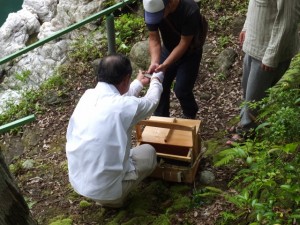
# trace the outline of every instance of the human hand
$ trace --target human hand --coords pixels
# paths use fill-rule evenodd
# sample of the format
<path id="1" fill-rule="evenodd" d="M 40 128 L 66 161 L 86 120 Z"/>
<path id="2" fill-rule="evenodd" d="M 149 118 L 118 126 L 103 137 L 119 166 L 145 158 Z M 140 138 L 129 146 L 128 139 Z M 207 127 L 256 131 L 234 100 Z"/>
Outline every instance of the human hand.
<path id="1" fill-rule="evenodd" d="M 164 74 L 165 73 L 161 72 L 156 73 L 156 72 L 152 74 L 151 81 L 153 79 L 157 79 L 162 83 L 164 78 Z"/>
<path id="2" fill-rule="evenodd" d="M 246 33 L 246 31 L 242 31 L 241 33 L 240 31 L 239 40 L 241 46 L 242 46 L 244 42 Z"/>
<path id="3" fill-rule="evenodd" d="M 165 72 L 166 68 L 167 68 L 165 64 L 160 64 L 157 68 L 156 66 L 155 72 L 158 72 L 156 73 L 161 72 Z"/>
<path id="4" fill-rule="evenodd" d="M 142 83 L 143 87 L 144 86 L 150 83 L 150 78 L 145 76 L 144 74 L 146 73 L 140 70 L 139 71 L 139 72 L 136 78 L 138 80 Z"/>
<path id="5" fill-rule="evenodd" d="M 142 84 L 144 86 L 150 83 L 150 78 L 149 78 L 145 76 L 144 77 L 144 72 L 140 70 L 139 71 L 139 72 L 136 79 L 139 80 Z"/>
<path id="6" fill-rule="evenodd" d="M 153 63 L 155 64 L 151 64 L 148 69 L 147 73 L 148 73 L 152 74 L 156 69 L 159 65 L 158 63 Z"/>
<path id="7" fill-rule="evenodd" d="M 274 70 L 274 68 L 272 67 L 270 67 L 262 63 L 261 67 L 262 69 L 263 70 L 267 72 L 270 72 Z"/>

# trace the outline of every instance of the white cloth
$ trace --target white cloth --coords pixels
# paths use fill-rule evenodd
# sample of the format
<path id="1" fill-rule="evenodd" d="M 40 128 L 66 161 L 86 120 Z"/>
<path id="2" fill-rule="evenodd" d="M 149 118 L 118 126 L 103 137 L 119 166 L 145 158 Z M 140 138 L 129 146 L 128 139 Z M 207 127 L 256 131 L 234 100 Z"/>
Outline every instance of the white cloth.
<path id="1" fill-rule="evenodd" d="M 142 144 L 131 149 L 130 152 L 131 158 L 135 166 L 136 170 L 126 173 L 124 180 L 122 182 L 122 195 L 119 199 L 109 200 L 95 200 L 103 206 L 115 208 L 118 208 L 123 206 L 129 193 L 144 179 L 151 174 L 156 167 L 157 163 L 156 151 L 155 151 L 154 147 L 148 144 Z M 130 179 L 133 175 L 135 177 Z"/>
<path id="2" fill-rule="evenodd" d="M 76 192 L 84 196 L 97 200 L 113 200 L 121 197 L 122 193 L 122 181 L 127 173 L 136 169 L 130 158 L 131 138 L 132 127 L 138 122 L 153 113 L 158 104 L 162 90 L 162 86 L 160 82 L 156 80 L 151 81 L 149 89 L 144 97 L 137 97 L 143 87 L 139 80 L 134 80 L 131 84 L 128 92 L 121 96 L 118 90 L 112 85 L 100 81 L 95 88 L 87 90 L 81 98 L 76 107 L 70 119 L 67 131 L 67 135 L 66 152 L 68 161 L 69 177 L 70 182 Z M 136 179 L 134 176 L 129 179 Z"/>
<path id="3" fill-rule="evenodd" d="M 158 78 L 161 83 L 163 82 L 164 78 L 164 73 L 163 72 L 159 72 L 157 73 L 153 73 L 152 78 L 151 76 L 152 79 L 156 77 L 157 78 Z"/>
<path id="4" fill-rule="evenodd" d="M 286 61 L 292 58 L 299 52 L 299 43 L 298 24 L 300 21 L 300 0 L 250 0 L 248 8 L 247 16 L 243 30 L 246 31 L 245 40 L 243 46 L 243 51 L 269 67 L 277 67 L 278 63 Z"/>

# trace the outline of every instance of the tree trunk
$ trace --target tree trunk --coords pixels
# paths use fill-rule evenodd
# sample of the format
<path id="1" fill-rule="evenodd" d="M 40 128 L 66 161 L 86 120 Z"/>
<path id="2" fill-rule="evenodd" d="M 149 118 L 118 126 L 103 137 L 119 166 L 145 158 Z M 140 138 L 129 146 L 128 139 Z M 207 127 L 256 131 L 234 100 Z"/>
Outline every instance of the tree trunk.
<path id="1" fill-rule="evenodd" d="M 37 223 L 32 217 L 29 210 L 28 206 L 18 188 L 5 162 L 1 149 L 0 150 L 0 225 L 36 225 Z"/>

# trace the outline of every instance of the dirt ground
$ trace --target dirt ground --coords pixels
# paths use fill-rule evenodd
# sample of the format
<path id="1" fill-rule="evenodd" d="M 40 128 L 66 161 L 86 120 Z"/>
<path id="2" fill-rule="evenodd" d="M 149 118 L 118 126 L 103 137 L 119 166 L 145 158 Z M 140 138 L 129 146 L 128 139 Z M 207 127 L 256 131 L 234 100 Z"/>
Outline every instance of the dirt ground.
<path id="1" fill-rule="evenodd" d="M 101 212 L 101 207 L 91 203 L 93 205 L 82 209 L 80 202 L 86 199 L 79 196 L 74 193 L 68 182 L 66 158 L 65 153 L 65 137 L 68 120 L 79 98 L 86 89 L 93 87 L 95 83 L 91 79 L 92 73 L 88 70 L 83 72 L 78 76 L 70 75 L 71 82 L 65 87 L 69 93 L 62 98 L 66 101 L 62 104 L 48 104 L 46 113 L 41 115 L 37 115 L 37 120 L 25 129 L 23 139 L 36 140 L 36 144 L 31 143 L 23 154 L 16 161 L 33 160 L 34 167 L 27 170 L 21 169 L 17 175 L 17 181 L 27 201 L 31 207 L 32 215 L 38 220 L 40 224 L 49 224 L 49 218 L 71 217 L 74 224 L 107 224 L 114 217 L 121 212 L 117 210 L 106 210 L 104 215 L 91 217 L 91 211 L 97 210 Z M 195 89 L 195 94 L 200 108 L 197 119 L 202 121 L 200 137 L 204 143 L 217 136 L 220 140 L 225 133 L 225 129 L 229 121 L 238 114 L 238 104 L 240 100 L 240 62 L 236 62 L 231 69 L 230 76 L 224 80 L 217 79 L 215 74 L 206 69 L 206 58 L 204 58 L 202 68 Z M 222 198 L 218 198 L 212 202 L 206 203 L 178 212 L 173 213 L 168 217 L 172 217 L 172 224 L 206 224 L 204 225 L 214 224 L 220 213 L 229 207 Z M 201 160 L 199 171 L 206 170 L 213 171 L 216 177 L 216 181 L 212 185 L 226 190 L 226 183 L 230 177 L 231 171 L 226 171 L 213 167 L 209 157 Z M 193 199 L 193 192 L 204 186 L 199 183 L 199 174 L 197 174 L 194 184 L 189 185 L 189 189 L 185 194 Z M 172 106 L 172 117 L 181 117 L 180 107 L 176 98 L 173 95 Z M 142 189 L 153 182 L 157 182 L 154 178 L 149 178 L 139 187 Z M 169 188 L 176 184 L 165 182 L 162 187 Z M 154 210 L 150 214 L 158 215 L 161 213 Z M 140 221 L 133 224 L 149 224 Z M 203 98 L 203 94 L 207 94 L 208 97 Z M 54 91 L 48 95 L 55 95 Z M 26 132 L 27 128 L 31 132 Z M 163 201 L 162 204 L 168 204 Z M 32 132 L 34 129 L 36 133 Z"/>
<path id="2" fill-rule="evenodd" d="M 136 216 L 137 208 L 132 205 L 119 209 L 104 209 L 89 200 L 79 196 L 73 191 L 68 181 L 65 147 L 65 135 L 69 118 L 78 100 L 85 90 L 95 86 L 95 78 L 92 68 L 83 66 L 79 63 L 75 63 L 65 75 L 67 79 L 62 90 L 53 89 L 50 93 L 45 94 L 44 100 L 40 102 L 47 110 L 42 114 L 38 114 L 35 122 L 25 126 L 23 133 L 16 136 L 7 134 L 2 137 L 4 141 L 11 140 L 15 142 L 20 138 L 26 140 L 24 145 L 25 151 L 21 156 L 14 158 L 12 162 L 16 165 L 26 162 L 32 162 L 33 166 L 26 169 L 18 169 L 16 173 L 16 180 L 30 207 L 33 217 L 41 224 L 46 224 L 61 219 L 61 223 L 55 224 L 79 224 L 85 225 L 94 224 L 154 224 L 149 222 L 139 220 L 129 223 L 130 218 Z M 216 138 L 225 144 L 226 136 L 225 128 L 229 126 L 229 121 L 238 115 L 242 96 L 240 83 L 241 77 L 241 66 L 242 53 L 238 43 L 237 36 L 231 36 L 231 40 L 225 47 L 234 49 L 238 55 L 230 68 L 227 77 L 217 73 L 214 63 L 217 56 L 222 50 L 218 44 L 217 38 L 213 32 L 207 39 L 207 48 L 203 57 L 199 74 L 194 91 L 199 107 L 197 118 L 202 121 L 200 134 L 203 143 Z M 172 195 L 165 194 L 177 184 L 159 181 L 153 178 L 148 178 L 139 186 L 140 193 L 146 193 L 141 190 L 146 190 L 149 186 L 157 184 L 160 190 L 147 197 L 141 195 L 137 207 L 141 208 L 141 201 L 153 202 L 143 219 L 150 216 L 167 215 L 171 220 L 171 224 L 184 224 L 207 225 L 215 224 L 221 212 L 231 208 L 220 196 L 210 201 L 203 201 L 183 209 L 168 212 L 164 209 L 172 206 Z M 227 190 L 227 184 L 233 171 L 216 168 L 212 165 L 211 159 L 208 155 L 201 160 L 199 171 L 210 170 L 215 174 L 216 179 L 212 186 Z M 195 182 L 187 188 L 182 196 L 187 196 L 190 200 L 195 197 L 195 191 L 203 189 L 204 185 L 199 183 L 199 174 L 197 174 Z M 171 116 L 181 118 L 181 112 L 179 104 L 174 94 L 171 101 Z M 117 222 L 112 222 L 124 212 L 127 215 Z M 165 224 L 157 221 L 155 224 Z M 74 222 L 70 223 L 69 218 Z"/>

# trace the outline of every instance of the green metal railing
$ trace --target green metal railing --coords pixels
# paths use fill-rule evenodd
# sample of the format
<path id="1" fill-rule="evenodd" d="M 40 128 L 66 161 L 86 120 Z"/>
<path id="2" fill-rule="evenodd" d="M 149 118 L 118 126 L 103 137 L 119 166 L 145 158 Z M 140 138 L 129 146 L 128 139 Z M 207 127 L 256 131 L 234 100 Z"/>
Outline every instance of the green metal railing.
<path id="1" fill-rule="evenodd" d="M 0 65 L 5 63 L 34 49 L 61 36 L 81 27 L 86 24 L 97 19 L 98 19 L 103 16 L 107 16 L 106 24 L 108 28 L 108 31 L 107 31 L 109 43 L 108 44 L 109 49 L 109 53 L 114 52 L 114 46 L 115 48 L 114 41 L 114 22 L 112 13 L 117 9 L 122 7 L 128 3 L 136 1 L 134 0 L 123 0 L 122 2 L 118 3 L 91 16 L 85 19 L 66 28 L 61 30 L 46 38 L 38 41 L 4 58 L 0 59 Z"/>
<path id="2" fill-rule="evenodd" d="M 9 130 L 25 124 L 35 120 L 35 116 L 34 115 L 30 115 L 28 116 L 23 118 L 12 122 L 4 125 L 0 126 L 0 134 L 5 132 Z"/>
<path id="3" fill-rule="evenodd" d="M 128 3 L 135 1 L 136 0 L 123 0 L 122 2 L 118 3 L 91 16 L 62 30 L 61 30 L 46 38 L 38 41 L 4 58 L 0 59 L 0 65 L 1 65 L 9 61 L 30 51 L 61 36 L 81 27 L 86 24 L 99 18 L 106 15 L 107 36 L 108 40 L 108 53 L 115 53 L 115 38 L 114 21 L 114 17 L 112 13 L 117 9 L 121 8 Z M 18 127 L 35 120 L 35 115 L 31 115 L 15 121 L 4 125 L 0 126 L 0 134 L 6 132 L 11 129 Z"/>

